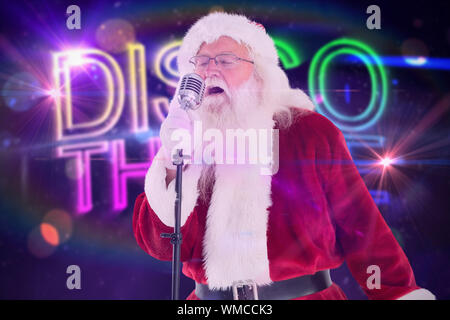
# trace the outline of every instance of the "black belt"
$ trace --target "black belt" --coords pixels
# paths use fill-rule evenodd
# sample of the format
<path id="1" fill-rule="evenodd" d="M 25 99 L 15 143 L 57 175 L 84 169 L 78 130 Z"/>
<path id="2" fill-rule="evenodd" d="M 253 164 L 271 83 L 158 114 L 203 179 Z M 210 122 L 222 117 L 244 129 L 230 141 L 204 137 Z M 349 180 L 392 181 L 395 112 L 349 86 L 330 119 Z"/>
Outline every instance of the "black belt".
<path id="1" fill-rule="evenodd" d="M 328 288 L 332 283 L 329 270 L 323 270 L 311 275 L 306 275 L 286 280 L 277 281 L 265 286 L 258 286 L 249 282 L 235 283 L 231 288 L 224 290 L 210 290 L 207 284 L 201 284 L 196 282 L 195 295 L 202 300 L 253 300 L 257 299 L 266 300 L 289 300 L 295 298 L 312 294 Z"/>

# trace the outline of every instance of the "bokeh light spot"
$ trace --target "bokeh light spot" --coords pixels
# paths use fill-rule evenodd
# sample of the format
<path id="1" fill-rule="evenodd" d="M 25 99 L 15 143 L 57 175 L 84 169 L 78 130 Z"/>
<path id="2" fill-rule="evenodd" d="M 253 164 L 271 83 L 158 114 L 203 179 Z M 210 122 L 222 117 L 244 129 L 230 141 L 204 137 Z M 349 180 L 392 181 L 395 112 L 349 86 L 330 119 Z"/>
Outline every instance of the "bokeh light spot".
<path id="1" fill-rule="evenodd" d="M 45 223 L 41 223 L 40 228 L 41 234 L 44 240 L 48 243 L 56 247 L 59 243 L 59 237 L 58 232 L 55 227 L 54 228 L 51 224 Z"/>
<path id="2" fill-rule="evenodd" d="M 44 218 L 42 224 L 46 224 L 52 226 L 55 230 L 57 232 L 59 243 L 60 244 L 68 240 L 72 233 L 72 218 L 68 213 L 63 210 L 58 209 L 54 209 L 47 213 Z"/>
<path id="3" fill-rule="evenodd" d="M 422 40 L 414 38 L 411 38 L 404 41 L 401 46 L 401 51 L 403 56 L 406 57 L 427 57 L 429 54 L 429 50 L 427 46 Z"/>
<path id="4" fill-rule="evenodd" d="M 128 21 L 121 19 L 110 19 L 101 24 L 97 29 L 96 34 L 96 40 L 98 44 L 102 49 L 112 53 L 118 53 L 123 52 L 127 50 L 127 44 L 135 42 L 136 38 L 134 27 Z"/>

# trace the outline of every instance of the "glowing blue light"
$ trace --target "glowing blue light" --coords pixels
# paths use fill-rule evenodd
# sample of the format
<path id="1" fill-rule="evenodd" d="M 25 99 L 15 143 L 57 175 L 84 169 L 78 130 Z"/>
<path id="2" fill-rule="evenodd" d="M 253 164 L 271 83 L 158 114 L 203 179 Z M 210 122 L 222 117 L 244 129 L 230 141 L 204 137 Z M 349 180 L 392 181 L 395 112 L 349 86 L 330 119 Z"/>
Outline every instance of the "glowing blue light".
<path id="1" fill-rule="evenodd" d="M 450 70 L 450 59 L 446 58 L 416 57 L 390 56 L 378 56 L 384 66 L 400 67 L 433 69 L 446 70 Z M 355 57 L 349 56 L 343 61 L 349 63 L 360 62 L 360 60 Z M 374 64 L 373 62 L 370 63 Z"/>
<path id="2" fill-rule="evenodd" d="M 406 58 L 406 57 L 404 58 L 407 63 L 411 65 L 417 66 L 421 66 L 427 63 L 427 58 L 423 57 L 410 57 Z"/>

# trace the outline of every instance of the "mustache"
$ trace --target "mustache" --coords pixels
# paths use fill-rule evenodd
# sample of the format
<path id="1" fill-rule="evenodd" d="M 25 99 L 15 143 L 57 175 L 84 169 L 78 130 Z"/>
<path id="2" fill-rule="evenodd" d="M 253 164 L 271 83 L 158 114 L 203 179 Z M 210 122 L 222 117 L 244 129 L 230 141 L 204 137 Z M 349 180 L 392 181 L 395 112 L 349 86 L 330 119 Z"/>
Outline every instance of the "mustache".
<path id="1" fill-rule="evenodd" d="M 210 77 L 212 78 L 206 78 L 205 81 L 206 92 L 208 92 L 209 89 L 214 87 L 218 87 L 222 89 L 227 96 L 230 97 L 231 95 L 231 91 L 225 81 L 220 79 L 221 78 L 214 77 Z"/>

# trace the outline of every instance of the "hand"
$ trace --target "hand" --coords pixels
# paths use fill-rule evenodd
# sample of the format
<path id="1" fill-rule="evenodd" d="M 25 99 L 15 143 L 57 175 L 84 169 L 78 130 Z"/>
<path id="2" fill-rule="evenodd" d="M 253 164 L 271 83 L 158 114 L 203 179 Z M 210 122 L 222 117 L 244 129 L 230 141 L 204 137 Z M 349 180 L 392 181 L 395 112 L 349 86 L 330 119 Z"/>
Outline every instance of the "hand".
<path id="1" fill-rule="evenodd" d="M 175 97 L 170 103 L 168 115 L 161 125 L 160 132 L 160 137 L 163 150 L 165 154 L 165 167 L 170 170 L 176 169 L 176 166 L 172 162 L 172 156 L 176 153 L 177 145 L 179 148 L 181 140 L 172 139 L 177 136 L 189 134 L 191 138 L 190 141 L 192 141 L 192 137 L 193 129 L 191 117 L 189 113 L 181 108 Z M 187 155 L 191 155 L 191 146 L 183 145 L 183 154 Z M 179 130 L 174 137 L 173 134 L 178 130 Z"/>

